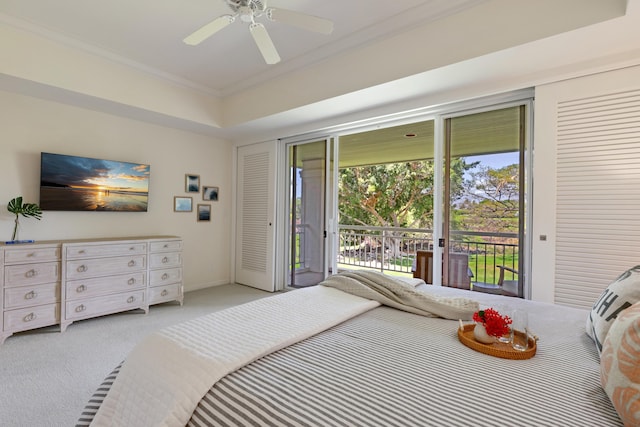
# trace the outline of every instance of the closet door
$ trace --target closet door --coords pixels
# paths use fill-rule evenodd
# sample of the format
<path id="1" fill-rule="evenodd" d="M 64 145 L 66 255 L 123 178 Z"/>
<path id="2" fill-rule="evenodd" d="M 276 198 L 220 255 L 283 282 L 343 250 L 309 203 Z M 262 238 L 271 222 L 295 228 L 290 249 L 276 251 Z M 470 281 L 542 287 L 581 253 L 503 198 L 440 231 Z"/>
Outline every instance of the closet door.
<path id="1" fill-rule="evenodd" d="M 267 142 L 238 148 L 237 164 L 237 204 L 236 253 L 235 272 L 236 282 L 267 291 L 275 291 L 274 265 L 275 243 L 275 180 L 276 142 Z"/>

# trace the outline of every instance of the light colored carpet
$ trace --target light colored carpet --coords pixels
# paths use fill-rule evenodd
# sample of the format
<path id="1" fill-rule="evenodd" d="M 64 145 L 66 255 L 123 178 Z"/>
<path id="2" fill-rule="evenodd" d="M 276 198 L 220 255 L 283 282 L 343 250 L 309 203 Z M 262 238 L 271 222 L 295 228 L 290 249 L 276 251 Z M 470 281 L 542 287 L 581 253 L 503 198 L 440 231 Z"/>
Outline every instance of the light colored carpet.
<path id="1" fill-rule="evenodd" d="M 91 395 L 114 367 L 122 361 L 137 342 L 150 333 L 160 328 L 273 294 L 240 285 L 226 285 L 187 293 L 183 306 L 173 303 L 152 306 L 147 316 L 141 311 L 127 312 L 73 323 L 61 334 L 58 327 L 46 328 L 14 335 L 8 338 L 0 348 L 0 425 L 7 427 L 22 426 L 35 427 L 58 426 L 73 426 Z"/>

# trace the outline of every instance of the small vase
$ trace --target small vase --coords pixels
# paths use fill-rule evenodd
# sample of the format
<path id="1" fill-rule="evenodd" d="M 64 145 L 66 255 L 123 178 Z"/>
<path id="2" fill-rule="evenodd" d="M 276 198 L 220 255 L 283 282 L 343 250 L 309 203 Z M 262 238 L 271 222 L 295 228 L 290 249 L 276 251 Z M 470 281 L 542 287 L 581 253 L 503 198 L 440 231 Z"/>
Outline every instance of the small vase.
<path id="1" fill-rule="evenodd" d="M 484 325 L 480 323 L 476 323 L 474 329 L 474 337 L 476 341 L 487 344 L 491 344 L 495 342 L 495 337 L 490 336 L 487 332 Z"/>

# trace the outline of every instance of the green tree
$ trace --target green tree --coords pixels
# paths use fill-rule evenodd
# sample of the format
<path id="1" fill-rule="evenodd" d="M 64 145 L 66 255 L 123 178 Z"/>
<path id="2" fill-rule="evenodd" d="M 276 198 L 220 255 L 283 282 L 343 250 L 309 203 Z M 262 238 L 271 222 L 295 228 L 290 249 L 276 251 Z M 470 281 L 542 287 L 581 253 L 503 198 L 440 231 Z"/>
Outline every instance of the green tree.
<path id="1" fill-rule="evenodd" d="M 390 227 L 405 227 L 412 228 L 420 226 L 426 221 L 430 224 L 431 219 L 427 217 L 433 208 L 433 164 L 429 162 L 409 162 L 359 167 L 340 170 L 339 197 L 339 207 L 342 224 Z"/>
<path id="2" fill-rule="evenodd" d="M 432 161 L 415 161 L 341 169 L 340 174 L 339 193 L 340 224 L 406 228 L 432 228 L 434 176 L 434 166 Z M 452 177 L 452 193 L 458 195 L 464 194 L 464 173 L 477 163 L 469 164 L 462 158 L 453 160 L 451 165 Z M 389 239 L 392 256 L 399 256 L 399 239 Z M 388 232 L 387 237 L 399 237 L 399 232 Z"/>
<path id="3" fill-rule="evenodd" d="M 519 224 L 519 169 L 517 163 L 496 169 L 485 167 L 481 167 L 476 171 L 470 173 L 470 177 L 464 186 L 467 190 L 459 199 L 457 220 L 459 229 L 488 232 L 510 232 L 517 233 Z"/>

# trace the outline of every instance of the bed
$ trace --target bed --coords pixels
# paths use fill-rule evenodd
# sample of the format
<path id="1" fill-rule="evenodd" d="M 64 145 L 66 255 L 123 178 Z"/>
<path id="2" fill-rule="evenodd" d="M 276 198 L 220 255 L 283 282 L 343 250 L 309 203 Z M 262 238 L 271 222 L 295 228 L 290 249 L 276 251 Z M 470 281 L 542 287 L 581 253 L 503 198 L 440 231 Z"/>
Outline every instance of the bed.
<path id="1" fill-rule="evenodd" d="M 413 313 L 328 286 L 320 286 L 283 293 L 216 313 L 163 330 L 139 346 L 105 380 L 88 403 L 77 425 L 294 426 L 577 426 L 620 426 L 624 425 L 600 383 L 600 363 L 598 351 L 584 330 L 588 311 L 519 299 L 421 284 L 414 290 L 438 301 L 472 301 L 481 307 L 499 305 L 525 309 L 529 314 L 529 325 L 539 338 L 536 356 L 522 361 L 491 357 L 463 345 L 456 336 L 460 321 Z M 217 359 L 209 366 L 203 359 Z M 167 350 L 168 342 L 177 350 Z"/>

